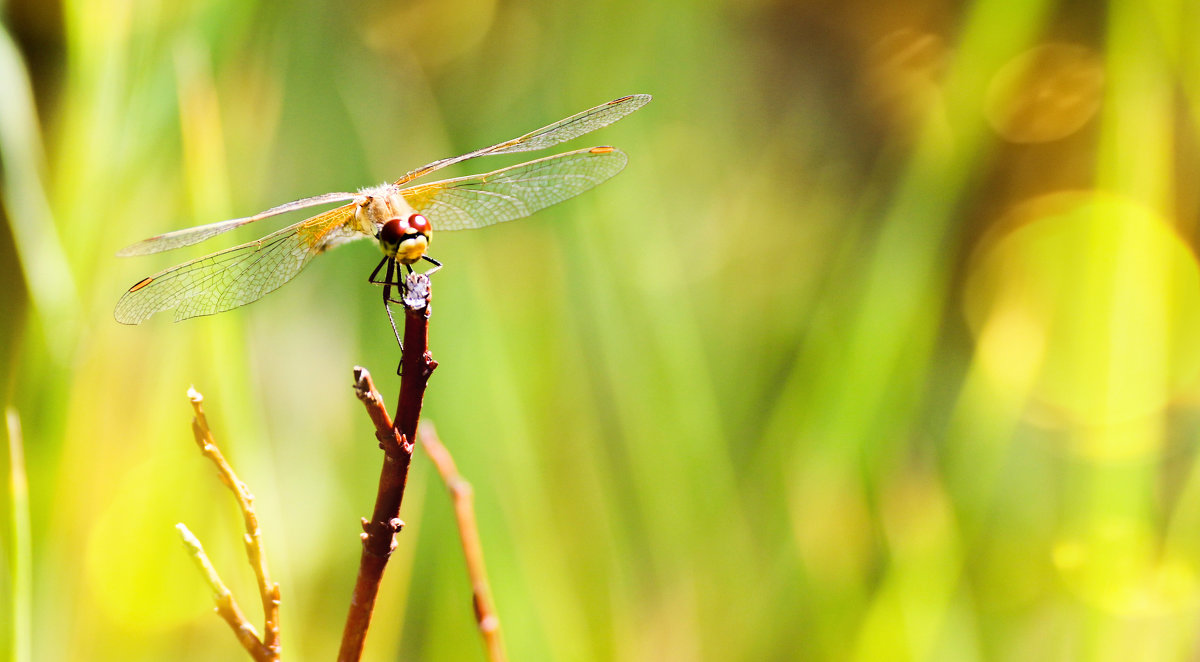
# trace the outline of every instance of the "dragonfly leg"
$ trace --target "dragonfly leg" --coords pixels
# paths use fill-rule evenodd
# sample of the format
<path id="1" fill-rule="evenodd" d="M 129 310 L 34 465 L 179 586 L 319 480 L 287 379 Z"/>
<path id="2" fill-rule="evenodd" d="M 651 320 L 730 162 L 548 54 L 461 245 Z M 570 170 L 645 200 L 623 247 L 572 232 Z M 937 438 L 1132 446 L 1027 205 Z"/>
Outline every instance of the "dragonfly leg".
<path id="1" fill-rule="evenodd" d="M 394 258 L 390 258 L 385 256 L 373 271 L 369 277 L 368 282 L 372 284 L 381 285 L 390 285 L 394 287 L 403 287 L 404 283 L 399 277 L 401 272 L 395 268 Z M 390 260 L 393 264 L 389 267 L 389 273 L 393 273 L 394 268 L 394 275 L 388 275 L 382 280 L 377 278 L 380 271 Z M 394 303 L 401 303 L 398 300 L 390 299 Z"/>
<path id="2" fill-rule="evenodd" d="M 403 353 L 403 346 L 389 303 L 401 303 L 391 298 L 391 288 L 400 284 L 392 282 L 395 275 L 396 267 L 395 260 L 389 257 L 385 257 L 372 273 L 369 279 L 370 283 L 383 285 L 383 301 L 386 313 L 398 344 Z M 382 282 L 374 279 L 385 263 L 387 267 L 386 276 Z"/>
<path id="3" fill-rule="evenodd" d="M 405 290 L 406 285 L 405 281 L 400 278 L 403 272 L 393 258 L 385 257 L 372 273 L 369 279 L 369 283 L 384 286 L 385 290 L 384 298 L 386 302 L 400 304 L 404 303 L 402 298 L 396 298 L 391 295 L 391 288 L 397 288 L 402 294 Z M 385 264 L 389 267 L 384 279 L 377 279 L 378 273 Z"/>
<path id="4" fill-rule="evenodd" d="M 435 265 L 425 273 L 426 276 L 431 275 L 437 271 L 442 267 L 442 263 L 439 261 L 426 255 L 422 255 L 422 259 L 423 259 Z"/>
<path id="5" fill-rule="evenodd" d="M 382 284 L 383 281 L 375 280 L 379 272 L 387 262 L 388 258 L 385 256 L 378 264 L 371 273 L 367 281 L 372 284 Z"/>
<path id="6" fill-rule="evenodd" d="M 408 284 L 402 278 L 405 268 L 410 275 L 414 272 L 411 265 L 404 265 L 404 269 L 400 269 L 400 264 L 392 257 L 385 256 L 372 272 L 368 279 L 370 283 L 383 286 L 383 301 L 388 318 L 398 345 L 403 353 L 404 347 L 390 305 L 394 303 L 404 305 L 403 296 Z M 400 291 L 400 298 L 393 298 L 392 287 Z M 380 272 L 386 264 L 387 269 L 382 280 L 378 278 Z M 397 374 L 401 375 L 402 361 L 397 370 Z"/>

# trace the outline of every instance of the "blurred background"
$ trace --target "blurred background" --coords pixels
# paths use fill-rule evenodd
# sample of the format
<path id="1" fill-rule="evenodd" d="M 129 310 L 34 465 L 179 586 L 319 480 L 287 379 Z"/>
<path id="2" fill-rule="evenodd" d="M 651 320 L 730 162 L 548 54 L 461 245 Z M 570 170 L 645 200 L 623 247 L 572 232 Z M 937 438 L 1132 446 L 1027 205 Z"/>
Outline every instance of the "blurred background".
<path id="1" fill-rule="evenodd" d="M 380 254 L 368 241 L 330 251 L 284 288 L 238 311 L 173 324 L 168 312 L 132 328 L 112 320 L 118 296 L 143 276 L 302 218 L 275 219 L 176 253 L 118 260 L 116 250 L 152 234 L 252 213 L 289 200 L 392 180 L 418 165 L 512 137 L 623 94 L 653 93 L 654 102 L 618 124 L 562 148 L 615 144 L 630 154 L 629 168 L 607 185 L 523 221 L 477 231 L 437 234 L 431 348 L 438 363 L 423 409 L 474 485 L 483 544 L 510 656 L 515 660 L 1194 660 L 1200 653 L 1200 276 L 1194 247 L 1200 239 L 1200 5 L 1182 0 L 906 0 L 778 0 L 555 3 L 542 0 L 427 0 L 275 3 L 238 0 L 8 0 L 0 5 L 0 380 L 7 417 L 0 537 L 0 644 L 13 660 L 245 660 L 172 528 L 188 523 L 257 625 L 261 622 L 234 504 L 192 442 L 187 386 L 201 390 L 219 444 L 256 495 L 273 572 L 282 586 L 284 660 L 334 658 L 359 558 L 358 518 L 370 512 L 381 459 L 369 421 L 350 390 L 352 365 L 372 369 L 387 403 L 395 402 L 397 348 L 368 276 Z M 483 660 L 450 504 L 430 462 L 418 451 L 402 516 L 406 520 L 367 643 L 367 660 Z M 498 156 L 448 173 L 461 176 L 518 161 Z"/>

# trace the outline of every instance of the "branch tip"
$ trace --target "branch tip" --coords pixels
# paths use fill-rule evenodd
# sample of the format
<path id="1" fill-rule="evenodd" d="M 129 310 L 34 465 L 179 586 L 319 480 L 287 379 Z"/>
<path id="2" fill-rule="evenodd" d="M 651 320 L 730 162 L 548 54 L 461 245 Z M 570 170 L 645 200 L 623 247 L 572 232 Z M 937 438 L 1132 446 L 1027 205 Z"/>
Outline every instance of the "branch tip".
<path id="1" fill-rule="evenodd" d="M 243 539 L 248 559 L 256 577 L 264 615 L 264 639 L 260 640 L 254 628 L 244 616 L 229 590 L 220 579 L 198 540 L 182 523 L 177 526 L 189 554 L 197 563 L 213 591 L 217 612 L 230 626 L 245 650 L 258 662 L 278 662 L 280 655 L 279 628 L 279 610 L 280 596 L 279 585 L 270 580 L 257 517 L 253 505 L 253 496 L 247 487 L 238 477 L 215 443 L 202 406 L 203 396 L 192 386 L 187 392 L 195 413 L 192 424 L 193 436 L 203 455 L 213 462 L 221 480 L 232 492 L 242 513 L 245 531 Z"/>
<path id="2" fill-rule="evenodd" d="M 370 373 L 366 368 L 359 366 L 355 366 L 353 370 L 353 376 L 354 378 L 353 385 L 356 392 L 360 398 L 367 394 L 375 391 L 373 380 Z"/>
<path id="3" fill-rule="evenodd" d="M 414 311 L 418 311 L 426 309 L 429 303 L 430 293 L 430 284 L 429 279 L 425 274 L 413 273 L 406 278 L 406 290 L 403 299 L 405 307 Z"/>

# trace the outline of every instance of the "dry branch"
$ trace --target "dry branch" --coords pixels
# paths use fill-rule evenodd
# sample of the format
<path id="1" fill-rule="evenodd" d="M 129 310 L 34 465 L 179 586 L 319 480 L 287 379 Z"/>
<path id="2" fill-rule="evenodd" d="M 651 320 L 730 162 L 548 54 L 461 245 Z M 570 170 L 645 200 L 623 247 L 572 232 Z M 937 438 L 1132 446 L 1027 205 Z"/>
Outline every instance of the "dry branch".
<path id="1" fill-rule="evenodd" d="M 406 286 L 405 303 L 404 347 L 401 365 L 401 382 L 396 415 L 390 420 L 368 372 L 359 366 L 354 369 L 356 395 L 363 403 L 376 428 L 376 435 L 384 454 L 374 510 L 370 519 L 363 518 L 362 550 L 359 569 L 338 655 L 339 662 L 356 662 L 360 660 L 384 569 L 395 546 L 395 535 L 403 525 L 399 515 L 412 456 L 413 442 L 428 379 L 437 365 L 428 349 L 428 326 L 431 292 L 427 276 L 411 274 Z"/>
<path id="2" fill-rule="evenodd" d="M 260 529 L 253 504 L 253 496 L 243 482 L 239 480 L 232 468 L 216 445 L 202 406 L 203 396 L 193 388 L 187 392 L 195 414 L 192 427 L 195 440 L 203 455 L 213 462 L 222 481 L 235 496 L 242 514 L 246 532 L 244 542 L 250 564 L 255 574 L 264 613 L 264 638 L 260 640 L 254 628 L 247 620 L 228 589 L 221 581 L 199 542 L 182 523 L 177 527 L 192 557 L 197 563 L 214 593 L 217 613 L 228 623 L 245 649 L 259 662 L 276 662 L 280 659 L 279 616 L 280 586 L 270 580 Z"/>
<path id="3" fill-rule="evenodd" d="M 228 587 L 224 584 L 200 542 L 183 523 L 178 523 L 176 527 L 187 550 L 189 555 L 194 561 L 212 591 L 216 612 L 230 627 L 238 640 L 254 659 L 261 662 L 278 660 L 278 656 L 273 657 L 259 638 L 257 631 L 245 616 Z"/>
<path id="4" fill-rule="evenodd" d="M 473 594 L 473 604 L 477 624 L 483 639 L 488 658 L 492 662 L 504 662 L 506 658 L 499 622 L 492 599 L 473 506 L 473 488 L 460 474 L 449 451 L 441 442 L 435 428 L 431 423 L 426 422 L 420 425 L 419 440 L 436 467 L 452 498 L 460 537 Z"/>

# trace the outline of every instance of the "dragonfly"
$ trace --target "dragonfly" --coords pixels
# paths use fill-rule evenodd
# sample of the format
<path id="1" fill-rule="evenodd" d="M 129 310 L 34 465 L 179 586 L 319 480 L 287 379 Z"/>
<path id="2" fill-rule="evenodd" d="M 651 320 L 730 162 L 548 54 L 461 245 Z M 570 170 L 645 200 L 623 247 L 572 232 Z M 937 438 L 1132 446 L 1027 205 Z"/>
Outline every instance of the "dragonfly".
<path id="1" fill-rule="evenodd" d="M 434 273 L 442 264 L 427 254 L 434 226 L 440 230 L 474 229 L 521 218 L 590 190 L 619 173 L 627 164 L 627 154 L 612 146 L 596 146 L 557 154 L 484 173 L 421 184 L 411 182 L 443 168 L 478 157 L 546 149 L 614 123 L 648 103 L 652 96 L 641 94 L 621 97 L 512 139 L 455 157 L 440 159 L 408 173 L 396 181 L 350 192 L 331 192 L 282 204 L 251 216 L 197 226 L 151 237 L 120 250 L 118 256 L 146 255 L 192 245 L 256 221 L 309 207 L 349 201 L 255 240 L 174 266 L 138 281 L 118 300 L 114 315 L 118 323 L 138 324 L 160 311 L 173 310 L 175 321 L 227 311 L 254 302 L 293 279 L 316 256 L 349 241 L 371 237 L 385 253 L 367 281 L 383 287 L 384 306 L 396 332 L 389 303 L 403 303 L 393 297 L 393 288 L 403 289 L 402 270 L 413 273 L 412 265 L 423 260 L 433 265 L 425 274 Z"/>

